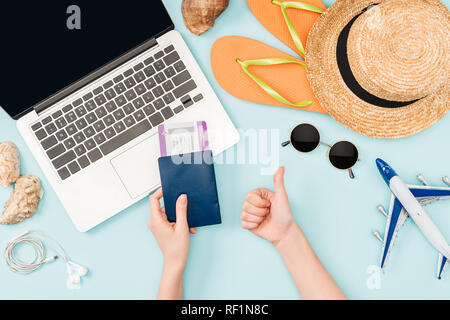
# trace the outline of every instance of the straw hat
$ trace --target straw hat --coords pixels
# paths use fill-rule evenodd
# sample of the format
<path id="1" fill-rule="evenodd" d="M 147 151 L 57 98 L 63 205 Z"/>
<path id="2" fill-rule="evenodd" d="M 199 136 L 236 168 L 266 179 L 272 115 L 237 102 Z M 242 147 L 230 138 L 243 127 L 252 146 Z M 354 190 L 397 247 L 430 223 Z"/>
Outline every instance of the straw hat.
<path id="1" fill-rule="evenodd" d="M 382 138 L 398 138 L 413 135 L 429 127 L 443 117 L 450 108 L 448 84 L 450 67 L 450 16 L 446 7 L 437 0 L 337 0 L 317 21 L 309 33 L 306 51 L 307 74 L 313 90 L 321 105 L 338 121 L 352 130 L 371 137 Z"/>

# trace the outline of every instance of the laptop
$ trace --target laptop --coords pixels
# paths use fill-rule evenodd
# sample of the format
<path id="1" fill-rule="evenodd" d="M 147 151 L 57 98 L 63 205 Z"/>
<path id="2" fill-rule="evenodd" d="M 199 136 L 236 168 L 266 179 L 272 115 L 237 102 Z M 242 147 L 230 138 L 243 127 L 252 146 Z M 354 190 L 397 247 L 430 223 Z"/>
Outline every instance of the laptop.
<path id="1" fill-rule="evenodd" d="M 55 1 L 3 2 L 0 11 L 0 31 L 2 42 L 0 57 L 1 82 L 0 105 L 17 123 L 17 127 L 77 229 L 82 232 L 87 231 L 143 198 L 160 186 L 157 160 L 159 156 L 158 125 L 171 122 L 206 121 L 211 146 L 215 155 L 237 143 L 239 135 L 181 36 L 177 31 L 162 2 L 158 0 L 144 1 L 97 1 Z"/>

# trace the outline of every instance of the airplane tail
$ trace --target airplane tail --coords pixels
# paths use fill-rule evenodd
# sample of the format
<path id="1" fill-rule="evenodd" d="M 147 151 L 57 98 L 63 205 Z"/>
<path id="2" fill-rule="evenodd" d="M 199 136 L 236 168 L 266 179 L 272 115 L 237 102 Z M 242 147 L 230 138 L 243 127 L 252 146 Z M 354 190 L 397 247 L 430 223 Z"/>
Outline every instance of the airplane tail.
<path id="1" fill-rule="evenodd" d="M 442 276 L 446 269 L 449 263 L 449 260 L 444 256 L 440 253 L 439 252 L 438 262 L 437 277 L 440 281 L 442 277 Z"/>

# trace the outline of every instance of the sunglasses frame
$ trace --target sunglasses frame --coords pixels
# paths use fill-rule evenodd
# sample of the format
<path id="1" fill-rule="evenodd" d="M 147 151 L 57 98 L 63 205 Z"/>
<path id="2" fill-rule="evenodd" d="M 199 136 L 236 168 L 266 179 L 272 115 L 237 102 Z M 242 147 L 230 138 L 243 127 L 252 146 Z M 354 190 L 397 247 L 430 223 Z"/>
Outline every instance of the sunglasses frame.
<path id="1" fill-rule="evenodd" d="M 284 147 L 290 145 L 294 146 L 291 140 L 292 134 L 293 132 L 298 126 L 306 124 L 311 126 L 315 129 L 316 129 L 319 135 L 319 142 L 316 146 L 315 148 L 310 151 L 304 152 L 299 150 L 294 147 L 293 147 L 297 152 L 302 153 L 309 153 L 314 151 L 320 146 L 318 145 L 323 145 L 329 148 L 328 153 L 328 159 L 331 165 L 335 168 L 339 170 L 346 170 L 349 172 L 349 176 L 351 179 L 355 179 L 355 177 L 354 173 L 352 169 L 356 164 L 359 160 L 359 151 L 357 147 L 351 142 L 346 140 L 341 140 L 336 142 L 332 145 L 329 144 L 322 141 L 321 138 L 320 131 L 313 125 L 309 123 L 301 123 L 292 128 L 289 136 L 289 140 L 282 143 L 281 146 Z M 330 153 L 333 147 L 340 142 L 346 142 L 354 146 L 357 152 L 357 159 L 353 165 L 350 168 L 346 169 L 342 169 L 338 168 L 331 162 L 330 157 Z"/>

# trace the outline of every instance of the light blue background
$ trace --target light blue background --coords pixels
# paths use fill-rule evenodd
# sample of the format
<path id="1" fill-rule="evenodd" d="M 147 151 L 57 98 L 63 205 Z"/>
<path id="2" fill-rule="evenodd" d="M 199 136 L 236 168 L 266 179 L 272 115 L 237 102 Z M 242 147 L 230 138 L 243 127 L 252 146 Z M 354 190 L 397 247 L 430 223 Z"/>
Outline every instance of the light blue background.
<path id="1" fill-rule="evenodd" d="M 213 76 L 210 65 L 210 48 L 215 40 L 226 35 L 241 35 L 257 39 L 287 52 L 293 53 L 263 28 L 253 16 L 244 0 L 231 0 L 230 7 L 216 22 L 216 26 L 201 37 L 192 36 L 184 26 L 181 14 L 181 0 L 164 0 L 177 28 L 181 32 L 236 126 L 242 129 L 280 129 L 280 140 L 288 136 L 290 129 L 299 122 L 308 122 L 318 126 L 324 140 L 330 143 L 343 139 L 351 140 L 359 147 L 362 161 L 355 168 L 356 180 L 351 181 L 344 172 L 334 169 L 326 159 L 326 147 L 307 155 L 302 155 L 290 148 L 280 150 L 280 163 L 286 166 L 286 184 L 295 218 L 304 231 L 321 260 L 348 296 L 355 299 L 446 299 L 450 298 L 450 275 L 440 281 L 436 280 L 437 252 L 430 246 L 414 224 L 409 222 L 403 227 L 381 280 L 381 290 L 369 290 L 366 285 L 368 277 L 367 268 L 378 263 L 381 245 L 371 234 L 373 228 L 384 231 L 385 219 L 376 209 L 377 204 L 388 205 L 390 195 L 374 164 L 375 157 L 381 157 L 393 165 L 408 183 L 416 183 L 415 175 L 420 172 L 433 184 L 442 186 L 441 177 L 450 174 L 449 158 L 450 114 L 431 128 L 413 137 L 394 141 L 372 139 L 352 132 L 325 115 L 254 104 L 236 99 L 220 88 Z M 80 290 L 68 290 L 65 283 L 66 273 L 63 263 L 57 262 L 46 266 L 34 273 L 26 276 L 14 274 L 0 260 L 0 299 L 151 299 L 156 297 L 162 263 L 162 257 L 155 241 L 146 224 L 149 214 L 147 200 L 141 201 L 90 232 L 83 234 L 76 231 L 42 172 L 16 129 L 15 122 L 0 109 L 0 141 L 11 140 L 18 145 L 21 155 L 22 173 L 31 173 L 41 178 L 46 193 L 35 217 L 17 226 L 0 226 L 0 246 L 2 250 L 8 240 L 28 229 L 38 229 L 58 239 L 74 260 L 88 266 L 90 271 Z M 223 222 L 220 226 L 202 228 L 192 238 L 190 255 L 185 276 L 185 297 L 191 299 L 299 299 L 298 294 L 282 261 L 272 246 L 240 227 L 240 208 L 247 192 L 256 187 L 272 187 L 272 177 L 260 175 L 260 165 L 216 165 L 216 171 Z M 450 202 L 431 205 L 427 210 L 444 234 L 450 239 Z M 0 204 L 7 200 L 11 189 L 0 189 Z M 333 2 L 328 0 L 324 2 L 328 6 Z"/>

